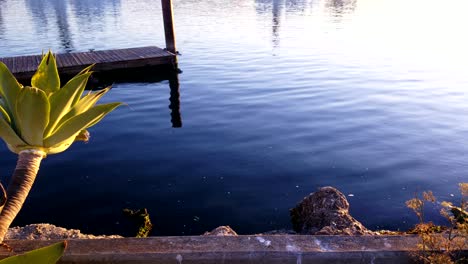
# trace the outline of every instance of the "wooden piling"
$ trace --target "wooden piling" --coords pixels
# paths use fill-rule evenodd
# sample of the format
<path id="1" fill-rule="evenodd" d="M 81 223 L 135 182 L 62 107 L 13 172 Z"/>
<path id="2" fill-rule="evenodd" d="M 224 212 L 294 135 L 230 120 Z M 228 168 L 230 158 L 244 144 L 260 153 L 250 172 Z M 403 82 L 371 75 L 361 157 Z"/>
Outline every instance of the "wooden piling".
<path id="1" fill-rule="evenodd" d="M 166 50 L 174 54 L 176 54 L 177 53 L 175 41 L 175 35 L 173 19 L 173 15 L 172 0 L 161 0 L 163 19 L 164 28 L 165 34 Z"/>

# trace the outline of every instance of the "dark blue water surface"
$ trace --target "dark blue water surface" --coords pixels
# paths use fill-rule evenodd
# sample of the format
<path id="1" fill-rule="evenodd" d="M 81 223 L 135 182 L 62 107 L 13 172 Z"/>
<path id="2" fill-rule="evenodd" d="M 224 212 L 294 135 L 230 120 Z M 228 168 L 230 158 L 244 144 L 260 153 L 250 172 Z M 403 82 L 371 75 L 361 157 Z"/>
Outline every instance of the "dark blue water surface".
<path id="1" fill-rule="evenodd" d="M 182 128 L 172 128 L 169 81 L 117 82 L 103 101 L 122 101 L 129 105 L 112 112 L 102 123 L 90 129 L 92 137 L 88 144 L 77 143 L 64 153 L 50 156 L 44 160 L 35 185 L 15 225 L 45 222 L 93 233 L 132 235 L 120 211 L 124 208 L 148 208 L 155 225 L 154 235 L 200 234 L 219 225 L 229 225 L 240 233 L 251 233 L 290 227 L 288 209 L 319 186 L 333 185 L 349 196 L 352 214 L 370 228 L 406 229 L 417 221 L 404 204 L 415 192 L 430 189 L 438 198 L 455 202 L 460 199 L 457 183 L 468 180 L 468 40 L 466 32 L 468 6 L 465 0 L 295 0 L 173 0 L 180 67 L 180 108 Z M 160 3 L 156 0 L 0 0 L 0 56 L 36 54 L 51 48 L 55 53 L 164 44 Z M 6 182 L 15 165 L 17 157 L 0 144 L 2 182 Z M 432 210 L 427 217 L 437 221 L 437 210 Z"/>

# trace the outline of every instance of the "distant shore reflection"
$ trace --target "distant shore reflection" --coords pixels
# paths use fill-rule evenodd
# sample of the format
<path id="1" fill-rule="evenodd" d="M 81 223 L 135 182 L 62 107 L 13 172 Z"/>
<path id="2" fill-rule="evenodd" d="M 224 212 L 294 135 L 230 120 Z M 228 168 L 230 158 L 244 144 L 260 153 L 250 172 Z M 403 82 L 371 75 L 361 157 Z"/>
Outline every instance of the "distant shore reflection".
<path id="1" fill-rule="evenodd" d="M 255 0 L 255 10 L 258 15 L 263 15 L 271 13 L 271 41 L 274 49 L 280 47 L 280 28 L 282 25 L 282 21 L 286 20 L 286 16 L 291 13 L 298 14 L 310 13 L 312 9 L 322 6 L 327 10 L 334 23 L 341 24 L 341 18 L 345 15 L 354 12 L 357 6 L 357 0 L 327 0 L 323 1 L 289 0 Z"/>

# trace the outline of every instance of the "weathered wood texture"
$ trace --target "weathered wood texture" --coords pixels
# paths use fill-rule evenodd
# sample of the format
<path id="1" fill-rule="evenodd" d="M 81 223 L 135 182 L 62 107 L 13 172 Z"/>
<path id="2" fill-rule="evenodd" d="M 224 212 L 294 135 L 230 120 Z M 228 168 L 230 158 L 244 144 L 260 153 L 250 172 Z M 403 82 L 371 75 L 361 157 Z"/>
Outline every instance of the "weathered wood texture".
<path id="1" fill-rule="evenodd" d="M 69 240 L 68 246 L 59 264 L 103 263 L 126 264 L 165 264 L 169 263 L 196 264 L 242 264 L 246 263 L 265 264 L 318 264 L 341 263 L 353 264 L 364 263 L 380 263 L 384 264 L 403 263 L 414 263 L 411 254 L 416 250 L 419 240 L 418 236 L 335 236 L 283 235 L 243 235 L 234 237 L 202 236 L 172 237 L 130 238 L 94 240 Z M 30 250 L 48 245 L 57 241 L 39 241 L 11 240 L 5 242 L 15 250 L 14 254 L 22 253 Z M 0 248 L 0 259 L 12 254 L 4 249 Z M 463 255 L 466 255 L 466 251 L 462 251 Z"/>
<path id="2" fill-rule="evenodd" d="M 174 28 L 173 15 L 172 0 L 161 0 L 164 27 L 165 35 L 166 49 L 171 52 L 175 54 L 177 53 L 175 42 L 175 33 Z"/>
<path id="3" fill-rule="evenodd" d="M 166 65 L 170 67 L 176 67 L 176 56 L 172 53 L 154 46 L 144 47 L 84 52 L 56 54 L 59 74 L 70 75 L 76 74 L 88 65 L 95 64 L 93 72 L 103 72 L 115 70 L 130 69 L 152 66 Z M 41 55 L 32 55 L 30 56 L 24 56 L 0 58 L 0 61 L 6 64 L 12 73 L 19 79 L 30 79 L 35 72 L 41 60 Z"/>

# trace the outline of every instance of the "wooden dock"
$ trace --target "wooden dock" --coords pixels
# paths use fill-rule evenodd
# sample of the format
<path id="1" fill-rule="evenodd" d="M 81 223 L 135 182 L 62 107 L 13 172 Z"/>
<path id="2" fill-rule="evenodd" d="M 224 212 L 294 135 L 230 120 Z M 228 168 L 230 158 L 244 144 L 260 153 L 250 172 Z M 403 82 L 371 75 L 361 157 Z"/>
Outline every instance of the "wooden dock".
<path id="1" fill-rule="evenodd" d="M 159 66 L 165 66 L 176 69 L 177 65 L 176 55 L 160 48 L 153 46 L 145 47 L 121 49 L 69 53 L 56 54 L 57 64 L 60 75 L 74 75 L 89 65 L 94 64 L 93 72 L 106 72 L 110 71 Z M 5 57 L 0 59 L 18 79 L 23 80 L 30 79 L 35 72 L 41 60 L 41 55 L 33 55 L 31 56 Z"/>
<path id="2" fill-rule="evenodd" d="M 178 72 L 177 63 L 177 53 L 174 28 L 172 0 L 161 0 L 162 11 L 166 46 L 166 49 L 162 49 L 155 46 L 121 49 L 68 53 L 56 54 L 57 64 L 59 73 L 62 77 L 76 74 L 89 65 L 95 64 L 93 71 L 104 74 L 110 72 L 127 72 L 127 70 L 138 69 L 161 66 L 168 68 L 174 72 Z M 0 58 L 1 62 L 5 63 L 18 80 L 26 80 L 31 79 L 41 61 L 42 55 L 32 55 L 30 56 L 24 56 Z"/>

